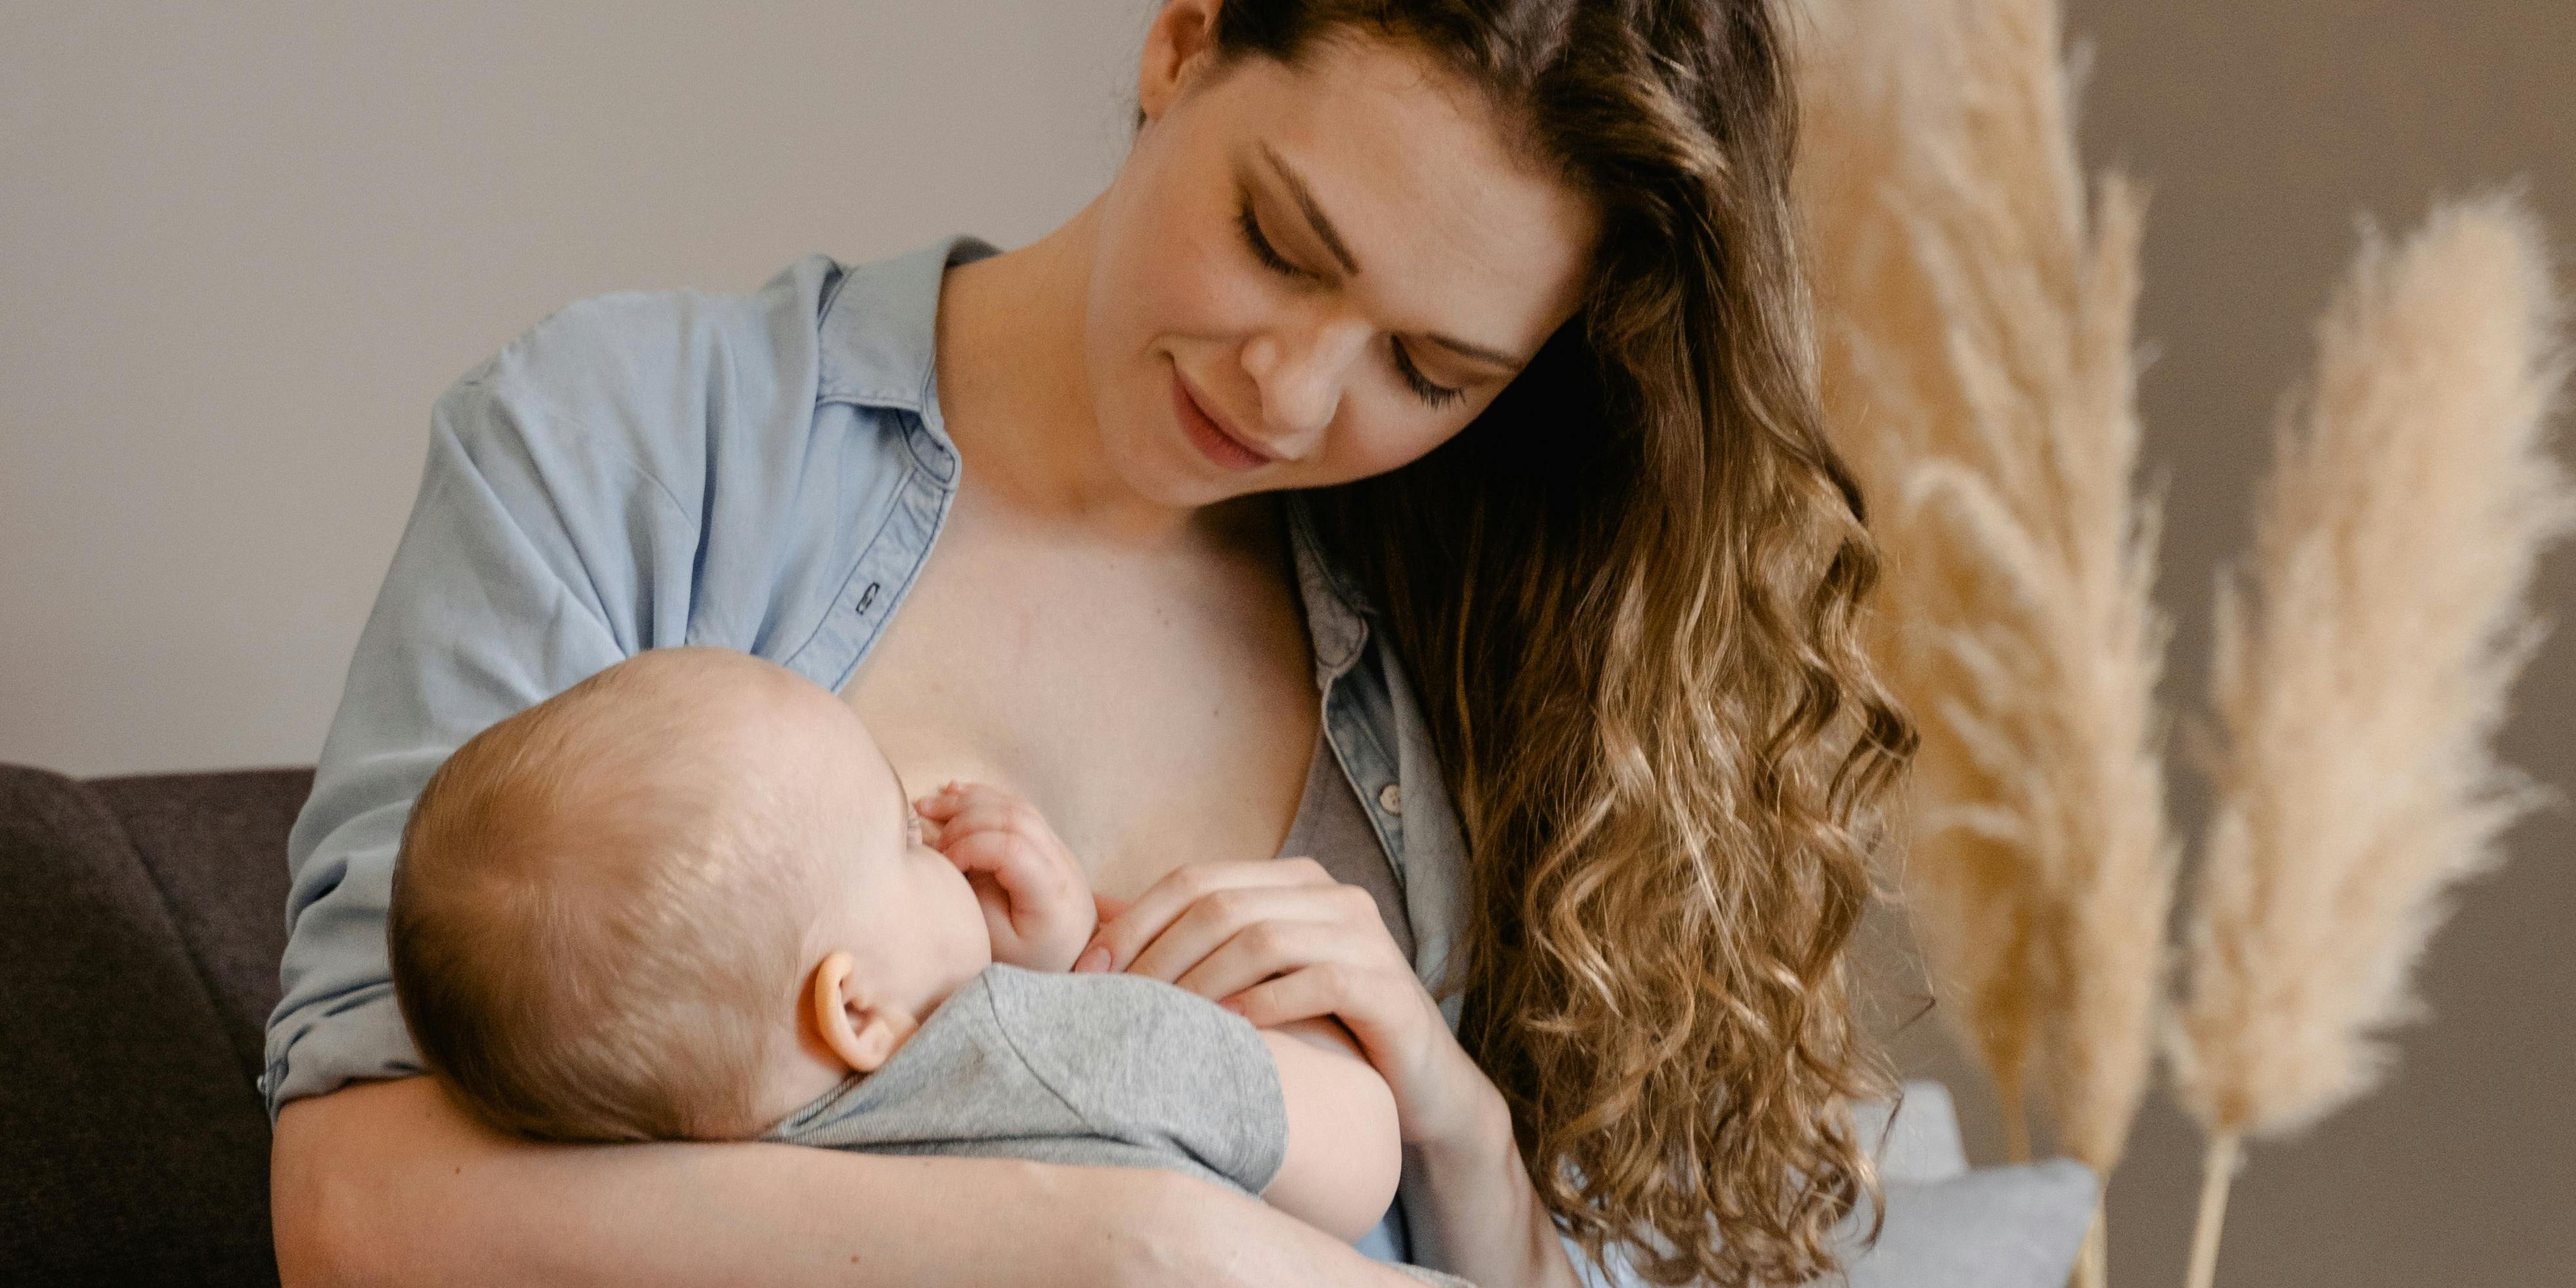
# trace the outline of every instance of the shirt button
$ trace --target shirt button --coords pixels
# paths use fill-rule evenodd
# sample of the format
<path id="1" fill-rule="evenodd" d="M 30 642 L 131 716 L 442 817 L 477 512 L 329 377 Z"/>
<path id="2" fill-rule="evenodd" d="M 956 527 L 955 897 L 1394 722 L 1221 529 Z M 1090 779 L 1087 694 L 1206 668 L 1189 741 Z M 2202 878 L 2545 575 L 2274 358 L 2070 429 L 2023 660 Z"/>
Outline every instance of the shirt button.
<path id="1" fill-rule="evenodd" d="M 1397 783 L 1389 782 L 1381 787 L 1377 794 L 1377 801 L 1382 809 L 1391 814 L 1401 814 L 1401 795 Z"/>

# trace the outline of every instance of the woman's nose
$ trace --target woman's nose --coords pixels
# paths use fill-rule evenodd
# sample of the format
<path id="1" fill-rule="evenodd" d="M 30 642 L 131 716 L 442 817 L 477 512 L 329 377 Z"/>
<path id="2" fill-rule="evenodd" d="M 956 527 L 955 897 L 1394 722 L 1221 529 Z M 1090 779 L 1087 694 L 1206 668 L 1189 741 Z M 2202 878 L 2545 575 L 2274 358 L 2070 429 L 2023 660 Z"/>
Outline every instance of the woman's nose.
<path id="1" fill-rule="evenodd" d="M 1245 343 L 1241 359 L 1259 389 L 1264 427 L 1274 437 L 1272 445 L 1291 455 L 1301 455 L 1310 441 L 1332 421 L 1350 371 L 1367 346 L 1372 330 L 1367 321 L 1329 316 L 1292 327 L 1278 327 L 1260 333 Z"/>

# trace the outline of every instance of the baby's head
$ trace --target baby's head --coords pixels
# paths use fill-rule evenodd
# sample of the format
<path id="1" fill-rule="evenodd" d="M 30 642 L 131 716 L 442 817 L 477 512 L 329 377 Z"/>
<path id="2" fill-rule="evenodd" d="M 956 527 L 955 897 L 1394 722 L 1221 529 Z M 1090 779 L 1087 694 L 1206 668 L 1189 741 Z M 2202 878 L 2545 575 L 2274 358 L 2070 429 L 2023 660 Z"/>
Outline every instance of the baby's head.
<path id="1" fill-rule="evenodd" d="M 991 962 L 989 932 L 966 876 L 930 846 L 893 770 L 855 713 L 836 696 L 783 667 L 729 649 L 650 649 L 476 734 L 431 775 L 404 826 L 388 917 L 389 956 L 401 1011 L 426 1064 L 487 1121 L 522 1134 L 564 1140 L 727 1139 L 751 1136 L 847 1074 L 878 1066 L 944 998 Z"/>

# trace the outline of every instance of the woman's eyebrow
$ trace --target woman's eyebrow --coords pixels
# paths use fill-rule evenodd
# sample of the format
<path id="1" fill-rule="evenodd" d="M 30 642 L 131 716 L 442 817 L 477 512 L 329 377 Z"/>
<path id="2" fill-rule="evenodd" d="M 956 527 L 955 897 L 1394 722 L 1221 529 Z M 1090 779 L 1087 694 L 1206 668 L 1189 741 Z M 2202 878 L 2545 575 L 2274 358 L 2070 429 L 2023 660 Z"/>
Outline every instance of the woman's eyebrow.
<path id="1" fill-rule="evenodd" d="M 1256 142 L 1259 153 L 1288 192 L 1311 229 L 1348 275 L 1358 277 L 1362 271 L 1350 249 L 1301 176 L 1265 141 Z M 1517 370 L 1525 360 L 1500 349 L 1462 340 L 1434 332 L 1422 338 L 1465 357 L 1506 370 Z"/>
<path id="2" fill-rule="evenodd" d="M 1422 337 L 1428 341 L 1473 360 L 1489 364 L 1501 369 L 1517 371 L 1524 364 L 1523 360 L 1503 351 L 1456 339 L 1440 333 L 1432 333 Z"/>
<path id="3" fill-rule="evenodd" d="M 1355 277 L 1361 275 L 1362 270 L 1331 220 L 1323 211 L 1300 175 L 1265 140 L 1257 143 L 1261 155 L 1288 190 L 1293 200 L 1307 220 L 1312 230 L 1341 265 L 1346 273 Z"/>

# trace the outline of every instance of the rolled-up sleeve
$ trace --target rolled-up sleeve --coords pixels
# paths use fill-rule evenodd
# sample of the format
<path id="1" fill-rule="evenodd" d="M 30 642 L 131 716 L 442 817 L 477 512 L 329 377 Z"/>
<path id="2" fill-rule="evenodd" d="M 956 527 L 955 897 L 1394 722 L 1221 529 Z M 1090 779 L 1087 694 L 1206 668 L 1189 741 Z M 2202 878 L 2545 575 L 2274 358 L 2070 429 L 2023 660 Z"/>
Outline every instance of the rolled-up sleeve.
<path id="1" fill-rule="evenodd" d="M 633 406 L 596 405 L 576 416 L 510 376 L 556 343 L 552 361 L 582 364 L 584 346 L 561 347 L 569 323 L 539 328 L 452 386 L 436 401 L 425 468 L 410 516 L 351 659 L 341 700 L 317 762 L 314 786 L 289 835 L 288 942 L 281 965 L 282 999 L 268 1022 L 262 1089 L 272 1118 L 288 1100 L 329 1092 L 350 1081 L 419 1073 L 416 1055 L 394 1003 L 384 939 L 385 913 L 399 835 L 417 791 L 451 751 L 480 730 L 644 648 L 683 641 L 694 521 L 666 487 L 634 460 Z"/>

